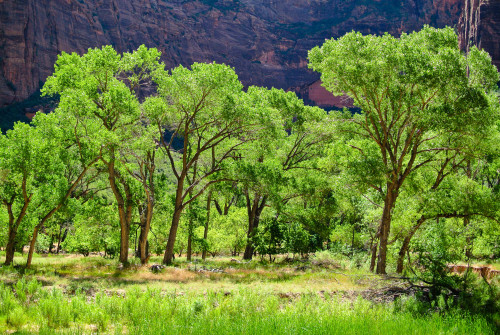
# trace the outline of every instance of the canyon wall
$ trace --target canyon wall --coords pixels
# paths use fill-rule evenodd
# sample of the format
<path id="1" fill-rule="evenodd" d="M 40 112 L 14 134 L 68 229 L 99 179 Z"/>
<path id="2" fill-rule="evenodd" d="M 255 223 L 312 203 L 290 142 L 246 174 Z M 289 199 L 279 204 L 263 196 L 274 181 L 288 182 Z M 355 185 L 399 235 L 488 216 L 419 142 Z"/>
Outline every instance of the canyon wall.
<path id="1" fill-rule="evenodd" d="M 319 75 L 307 69 L 307 51 L 323 42 L 325 38 L 337 37 L 352 30 L 368 33 L 382 33 L 387 31 L 393 34 L 420 29 L 425 23 L 440 27 L 457 24 L 465 0 L 280 0 L 176 0 L 172 1 L 154 0 L 0 0 L 0 107 L 25 99 L 39 90 L 47 76 L 51 74 L 57 55 L 63 51 L 83 53 L 89 48 L 110 44 L 120 52 L 133 50 L 142 44 L 160 49 L 167 67 L 196 62 L 215 61 L 232 65 L 245 85 L 273 86 L 288 89 L 293 87 L 307 98 L 318 98 L 321 105 L 332 104 L 316 82 Z M 483 44 L 488 38 L 482 37 Z"/>
<path id="2" fill-rule="evenodd" d="M 488 51 L 492 58 L 493 63 L 500 69 L 500 0 L 465 0 L 463 12 L 457 27 L 459 34 L 459 39 L 462 50 L 466 50 L 471 45 L 475 45 L 482 49 Z"/>

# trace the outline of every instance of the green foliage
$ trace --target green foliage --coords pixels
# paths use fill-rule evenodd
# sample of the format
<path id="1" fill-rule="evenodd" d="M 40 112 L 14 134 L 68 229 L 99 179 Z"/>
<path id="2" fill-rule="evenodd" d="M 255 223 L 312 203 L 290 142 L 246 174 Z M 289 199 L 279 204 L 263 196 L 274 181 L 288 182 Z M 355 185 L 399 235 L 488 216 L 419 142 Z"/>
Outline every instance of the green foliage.
<path id="1" fill-rule="evenodd" d="M 231 209 L 228 213 L 228 215 L 218 215 L 218 212 L 213 211 L 207 238 L 208 250 L 212 254 L 228 252 L 236 256 L 245 247 L 246 241 L 246 231 L 245 226 L 247 225 L 246 210 L 243 208 L 236 207 Z M 200 228 L 198 236 L 203 236 Z"/>
<path id="2" fill-rule="evenodd" d="M 253 245 L 255 246 L 255 250 L 263 257 L 268 254 L 270 261 L 274 261 L 273 255 L 274 256 L 283 252 L 284 232 L 285 228 L 282 223 L 278 220 L 273 218 L 273 219 L 262 220 L 252 240 Z"/>
<path id="3" fill-rule="evenodd" d="M 118 253 L 120 241 L 119 228 L 115 214 L 111 206 L 105 206 L 97 199 L 88 202 L 79 208 L 77 213 L 73 218 L 73 224 L 63 245 L 63 249 L 71 253 L 78 253 L 88 257 L 90 252 L 99 252 L 104 251 L 108 257 L 114 257 Z"/>
<path id="4" fill-rule="evenodd" d="M 414 279 L 423 281 L 426 285 L 425 289 L 420 292 L 419 297 L 425 307 L 425 311 L 435 309 L 442 312 L 452 309 L 467 311 L 472 314 L 483 315 L 491 320 L 499 317 L 500 303 L 500 291 L 497 285 L 492 285 L 469 269 L 463 274 L 450 273 L 449 264 L 456 264 L 461 258 L 465 243 L 462 239 L 462 247 L 457 247 L 457 236 L 461 235 L 457 232 L 450 234 L 450 225 L 435 223 L 427 227 L 417 241 L 415 248 L 417 255 L 416 262 L 417 266 L 413 274 L 417 277 Z"/>
<path id="5" fill-rule="evenodd" d="M 285 222 L 281 220 L 272 218 L 262 220 L 252 240 L 255 249 L 261 256 L 268 255 L 271 262 L 274 261 L 276 255 L 286 253 L 298 254 L 305 257 L 309 253 L 318 250 L 317 242 L 317 236 L 310 234 L 300 223 L 294 222 Z"/>

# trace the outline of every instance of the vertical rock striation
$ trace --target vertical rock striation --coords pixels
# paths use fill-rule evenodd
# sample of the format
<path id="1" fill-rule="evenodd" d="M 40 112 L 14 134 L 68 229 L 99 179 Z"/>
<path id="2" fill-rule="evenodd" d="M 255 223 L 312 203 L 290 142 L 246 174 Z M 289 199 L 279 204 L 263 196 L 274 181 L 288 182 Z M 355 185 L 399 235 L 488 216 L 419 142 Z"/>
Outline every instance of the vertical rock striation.
<path id="1" fill-rule="evenodd" d="M 500 69 L 500 0 L 465 0 L 463 11 L 459 21 L 458 28 L 460 45 L 463 50 L 467 50 L 472 45 L 476 45 L 481 49 L 485 50 L 491 55 L 493 63 Z"/>

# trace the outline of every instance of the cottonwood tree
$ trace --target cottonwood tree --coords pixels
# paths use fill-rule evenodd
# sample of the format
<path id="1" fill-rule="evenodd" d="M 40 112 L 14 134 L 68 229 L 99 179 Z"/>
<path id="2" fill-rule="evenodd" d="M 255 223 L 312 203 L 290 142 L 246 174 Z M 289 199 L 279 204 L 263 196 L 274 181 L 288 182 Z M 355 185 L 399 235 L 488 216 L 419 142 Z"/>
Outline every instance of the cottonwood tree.
<path id="1" fill-rule="evenodd" d="M 136 205 L 138 211 L 140 232 L 138 247 L 138 255 L 142 264 L 146 264 L 149 258 L 148 241 L 148 237 L 151 227 L 154 209 L 156 202 L 156 180 L 158 144 L 156 138 L 156 130 L 154 126 L 149 124 L 136 128 L 133 140 L 125 147 L 121 148 L 122 155 L 121 162 L 129 176 L 136 180 L 130 183 L 134 188 L 133 192 Z M 149 121 L 144 120 L 145 123 Z"/>
<path id="2" fill-rule="evenodd" d="M 177 232 L 181 215 L 185 208 L 203 194 L 209 186 L 228 179 L 220 174 L 227 162 L 234 159 L 240 146 L 245 143 L 253 140 L 252 129 L 261 125 L 266 117 L 263 113 L 248 106 L 246 96 L 242 91 L 242 86 L 233 69 L 224 65 L 195 63 L 189 68 L 180 66 L 170 71 L 156 71 L 155 80 L 158 87 L 159 96 L 151 98 L 146 102 L 150 117 L 157 126 L 162 148 L 168 158 L 172 172 L 177 182 L 175 193 L 174 208 L 168 240 L 163 260 L 164 264 L 171 264 Z M 176 141 L 180 142 L 180 147 L 175 147 Z"/>
<path id="3" fill-rule="evenodd" d="M 143 46 L 136 51 L 120 55 L 110 46 L 105 46 L 100 49 L 90 49 L 82 57 L 74 53 L 70 54 L 62 53 L 55 64 L 55 73 L 47 79 L 42 92 L 51 95 L 60 94 L 59 108 L 85 125 L 89 122 L 99 122 L 100 128 L 92 135 L 99 139 L 101 143 L 100 164 L 105 167 L 110 187 L 116 200 L 121 230 L 120 262 L 128 265 L 129 236 L 136 201 L 134 191 L 135 179 L 128 174 L 124 164 L 126 152 L 122 150 L 136 140 L 136 135 L 142 132 L 138 129 L 144 126 L 142 116 L 144 111 L 141 107 L 140 96 L 147 93 L 151 86 L 150 78 L 152 73 L 162 66 L 159 62 L 160 53 L 155 49 L 149 49 Z"/>
<path id="4" fill-rule="evenodd" d="M 39 219 L 32 233 L 26 267 L 30 267 L 39 231 L 55 213 L 62 208 L 70 197 L 77 197 L 77 188 L 95 177 L 95 173 L 89 171 L 100 159 L 101 151 L 95 140 L 88 132 L 92 133 L 91 128 L 82 129 L 78 126 L 78 122 L 67 118 L 60 110 L 48 115 L 39 112 L 33 120 L 34 131 L 38 133 L 36 141 L 44 142 L 47 149 L 43 151 L 44 168 L 42 172 L 43 184 L 39 185 L 36 191 L 38 205 L 32 210 Z"/>
<path id="5" fill-rule="evenodd" d="M 0 198 L 8 214 L 8 233 L 6 249 L 6 257 L 5 264 L 8 265 L 12 264 L 14 256 L 16 238 L 19 227 L 23 222 L 34 199 L 35 192 L 43 182 L 39 177 L 44 176 L 48 162 L 46 158 L 50 153 L 47 145 L 37 137 L 35 129 L 24 123 L 17 123 L 12 130 L 7 131 L 6 135 L 0 135 Z"/>
<path id="6" fill-rule="evenodd" d="M 333 118 L 339 129 L 350 136 L 346 141 L 349 147 L 356 152 L 359 163 L 353 163 L 362 169 L 357 170 L 359 185 L 363 184 L 376 190 L 382 199 L 383 211 L 378 232 L 379 239 L 377 273 L 386 274 L 387 247 L 391 226 L 392 213 L 402 187 L 409 176 L 419 169 L 441 158 L 444 152 L 466 151 L 474 149 L 467 146 L 467 137 L 483 135 L 498 117 L 498 97 L 492 93 L 500 77 L 488 54 L 473 47 L 466 58 L 460 51 L 456 34 L 452 28 L 438 29 L 424 27 L 421 31 L 402 35 L 398 38 L 386 34 L 382 36 L 364 36 L 353 31 L 340 38 L 326 41 L 323 46 L 312 49 L 309 53 L 310 67 L 320 72 L 324 87 L 335 95 L 347 95 L 352 98 L 355 106 L 361 108 L 361 113 L 353 115 L 346 114 Z"/>
<path id="7" fill-rule="evenodd" d="M 259 225 L 261 215 L 264 208 L 272 203 L 276 207 L 282 206 L 292 199 L 303 195 L 298 182 L 301 174 L 310 174 L 315 168 L 313 159 L 321 154 L 321 145 L 330 138 L 329 124 L 323 123 L 327 113 L 320 108 L 307 106 L 292 92 L 286 92 L 276 89 L 267 90 L 263 88 L 251 87 L 247 92 L 254 100 L 253 104 L 262 109 L 268 110 L 268 114 L 273 116 L 273 124 L 259 132 L 257 141 L 246 146 L 243 154 L 244 158 L 238 162 L 235 172 L 246 203 L 248 219 L 247 242 L 243 259 L 252 259 L 254 248 L 252 241 L 254 235 Z"/>
<path id="8" fill-rule="evenodd" d="M 487 174 L 488 160 L 495 156 L 496 139 L 498 134 L 493 128 L 488 137 L 475 144 L 473 153 L 463 155 L 457 152 L 449 153 L 444 160 L 434 162 L 421 170 L 414 177 L 410 179 L 408 185 L 405 189 L 406 194 L 410 193 L 411 200 L 415 205 L 409 207 L 416 208 L 417 215 L 410 226 L 406 230 L 398 256 L 396 272 L 400 273 L 403 271 L 404 259 L 407 253 L 412 238 L 422 226 L 428 222 L 432 224 L 434 220 L 455 218 L 463 220 L 463 226 L 468 232 L 465 254 L 467 258 L 472 258 L 472 241 L 474 233 L 469 224 L 475 218 L 481 217 L 488 220 L 498 220 L 498 200 L 493 188 L 482 178 Z M 402 216 L 406 216 L 403 212 Z"/>

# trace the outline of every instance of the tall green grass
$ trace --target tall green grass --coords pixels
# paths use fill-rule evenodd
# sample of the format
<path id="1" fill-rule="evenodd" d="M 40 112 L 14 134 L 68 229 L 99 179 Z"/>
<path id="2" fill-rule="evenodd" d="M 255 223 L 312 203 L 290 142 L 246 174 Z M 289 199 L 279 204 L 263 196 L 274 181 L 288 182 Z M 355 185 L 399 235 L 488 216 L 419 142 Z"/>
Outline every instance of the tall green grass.
<path id="1" fill-rule="evenodd" d="M 290 298 L 243 289 L 230 292 L 209 291 L 204 294 L 194 293 L 179 294 L 174 291 L 164 291 L 157 289 L 142 290 L 138 286 L 126 291 L 125 295 L 98 293 L 94 296 L 89 296 L 79 289 L 73 295 L 66 295 L 59 289 L 42 288 L 36 280 L 27 281 L 23 278 L 11 287 L 0 282 L 0 332 L 16 331 L 26 334 L 38 332 L 42 334 L 62 333 L 79 334 L 92 333 L 167 334 L 378 334 L 493 334 L 494 330 L 483 318 L 456 312 L 443 315 L 431 313 L 424 316 L 412 313 L 411 308 L 404 308 L 409 300 L 402 304 L 375 305 L 360 298 L 354 301 L 344 301 L 338 296 L 320 296 L 316 293 L 304 294 Z"/>

